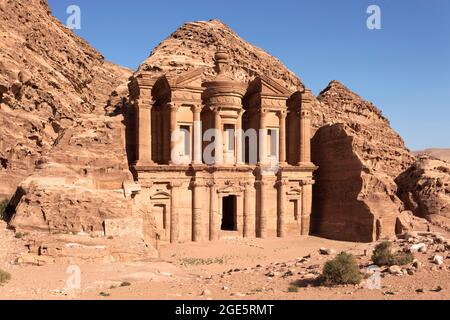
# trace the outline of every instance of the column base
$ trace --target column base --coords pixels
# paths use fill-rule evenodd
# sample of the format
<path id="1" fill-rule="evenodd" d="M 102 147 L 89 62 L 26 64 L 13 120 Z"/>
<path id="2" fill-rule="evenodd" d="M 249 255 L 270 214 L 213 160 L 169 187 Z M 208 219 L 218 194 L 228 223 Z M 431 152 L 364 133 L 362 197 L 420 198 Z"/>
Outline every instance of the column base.
<path id="1" fill-rule="evenodd" d="M 139 160 L 133 164 L 135 165 L 133 166 L 140 167 L 145 167 L 154 166 L 157 164 L 154 161 L 150 160 Z"/>
<path id="2" fill-rule="evenodd" d="M 314 168 L 317 166 L 314 163 L 310 162 L 300 162 L 296 164 L 298 165 L 297 166 L 301 167 L 310 168 Z"/>

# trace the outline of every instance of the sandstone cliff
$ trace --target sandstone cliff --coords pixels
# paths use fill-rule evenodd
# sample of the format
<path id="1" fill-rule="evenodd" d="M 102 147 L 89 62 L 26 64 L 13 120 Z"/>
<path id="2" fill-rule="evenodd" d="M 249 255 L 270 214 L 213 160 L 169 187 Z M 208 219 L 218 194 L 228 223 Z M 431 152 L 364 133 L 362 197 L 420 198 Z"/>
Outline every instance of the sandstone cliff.
<path id="1" fill-rule="evenodd" d="M 33 172 L 37 160 L 43 156 L 47 155 L 60 145 L 64 135 L 81 124 L 83 115 L 104 115 L 103 108 L 112 90 L 129 77 L 130 71 L 104 61 L 103 57 L 85 42 L 63 26 L 51 14 L 46 1 L 12 1 L 0 0 L 0 7 L 0 84 L 0 176 L 2 183 L 0 187 L 0 197 L 11 195 L 19 182 Z"/>
<path id="2" fill-rule="evenodd" d="M 337 81 L 332 81 L 326 89 L 320 93 L 315 109 L 317 127 L 323 125 L 316 133 L 312 141 L 313 162 L 320 167 L 315 176 L 316 180 L 313 202 L 313 231 L 319 235 L 335 239 L 359 241 L 372 241 L 381 237 L 395 234 L 396 219 L 403 209 L 403 202 L 396 196 L 397 186 L 394 179 L 411 165 L 415 159 L 405 147 L 403 140 L 390 126 L 388 121 L 374 105 L 364 100 Z"/>
<path id="3" fill-rule="evenodd" d="M 404 202 L 408 210 L 412 211 L 418 216 L 423 217 L 435 224 L 445 227 L 448 229 L 450 225 L 450 163 L 428 156 L 422 156 L 406 171 L 395 180 L 399 186 L 399 190 L 398 195 Z"/>
<path id="4" fill-rule="evenodd" d="M 95 235 L 104 232 L 104 220 L 128 217 L 132 215 L 130 192 L 126 185 L 132 185 L 132 176 L 129 171 L 125 148 L 125 131 L 122 113 L 114 109 L 121 106 L 122 100 L 120 93 L 131 74 L 130 70 L 106 62 L 101 55 L 52 16 L 46 1 L 10 1 L 0 0 L 0 56 L 0 164 L 0 197 L 9 197 L 15 192 L 9 211 L 11 218 L 10 225 L 17 230 L 42 230 L 54 232 L 69 232 Z"/>

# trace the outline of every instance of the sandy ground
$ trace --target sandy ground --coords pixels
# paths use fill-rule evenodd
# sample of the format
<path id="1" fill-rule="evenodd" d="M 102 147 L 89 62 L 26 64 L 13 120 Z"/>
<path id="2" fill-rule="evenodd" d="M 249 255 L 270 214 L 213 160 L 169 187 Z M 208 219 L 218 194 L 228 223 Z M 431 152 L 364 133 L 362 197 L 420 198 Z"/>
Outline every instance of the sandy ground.
<path id="1" fill-rule="evenodd" d="M 313 237 L 291 239 L 249 240 L 231 238 L 211 243 L 195 243 L 161 246 L 161 256 L 157 259 L 128 263 L 98 264 L 79 264 L 81 286 L 79 290 L 67 290 L 67 281 L 74 278 L 66 272 L 69 265 L 60 264 L 41 266 L 19 266 L 4 262 L 3 269 L 11 273 L 12 279 L 6 284 L 0 287 L 0 299 L 176 299 L 200 300 L 209 299 L 415 299 L 450 299 L 450 276 L 447 258 L 441 270 L 428 260 L 432 253 L 424 254 L 420 253 L 415 256 L 423 263 L 423 267 L 413 275 L 394 276 L 383 272 L 379 289 L 369 289 L 365 280 L 359 286 L 344 286 L 329 288 L 314 286 L 313 280 L 302 279 L 302 277 L 314 277 L 321 271 L 324 263 L 332 257 L 319 254 L 319 248 L 324 247 L 334 249 L 338 252 L 345 251 L 355 254 L 361 266 L 368 266 L 371 250 L 375 244 L 344 243 Z M 297 292 L 288 292 L 288 287 L 297 287 Z M 129 282 L 128 286 L 120 287 L 123 282 Z M 302 261 L 303 256 L 312 256 Z M 424 292 L 415 292 L 419 288 Z"/>

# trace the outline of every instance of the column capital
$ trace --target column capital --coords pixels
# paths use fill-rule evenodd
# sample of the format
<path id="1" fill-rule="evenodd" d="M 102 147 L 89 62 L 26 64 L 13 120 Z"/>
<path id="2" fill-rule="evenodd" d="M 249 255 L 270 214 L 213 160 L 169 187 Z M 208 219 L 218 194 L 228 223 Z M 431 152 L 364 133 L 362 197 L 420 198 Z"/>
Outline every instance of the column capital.
<path id="1" fill-rule="evenodd" d="M 207 184 L 205 182 L 201 181 L 191 181 L 190 186 L 192 188 L 196 188 L 205 187 Z"/>
<path id="2" fill-rule="evenodd" d="M 300 186 L 304 186 L 313 185 L 315 184 L 315 181 L 311 179 L 312 180 L 303 180 L 300 182 Z"/>
<path id="3" fill-rule="evenodd" d="M 309 109 L 304 109 L 300 110 L 300 113 L 301 119 L 311 119 L 312 117 L 311 110 Z"/>
<path id="4" fill-rule="evenodd" d="M 256 180 L 255 185 L 264 186 L 268 185 L 269 184 L 265 181 L 257 181 Z"/>
<path id="5" fill-rule="evenodd" d="M 168 109 L 173 112 L 177 112 L 180 106 L 179 104 L 173 102 L 169 102 L 166 104 Z"/>
<path id="6" fill-rule="evenodd" d="M 285 119 L 287 117 L 288 111 L 286 110 L 281 110 L 277 112 L 277 116 L 281 119 Z"/>
<path id="7" fill-rule="evenodd" d="M 206 182 L 205 186 L 211 188 L 216 187 L 216 185 L 214 181 L 209 181 L 207 182 Z"/>
<path id="8" fill-rule="evenodd" d="M 169 188 L 172 189 L 181 187 L 183 183 L 179 181 L 174 181 L 169 183 Z"/>
<path id="9" fill-rule="evenodd" d="M 276 185 L 280 187 L 282 186 L 286 186 L 289 185 L 289 181 L 287 180 L 280 180 L 278 181 L 277 181 Z"/>
<path id="10" fill-rule="evenodd" d="M 201 112 L 203 108 L 201 104 L 196 104 L 198 105 L 193 105 L 191 106 L 191 110 L 194 114 L 198 113 L 202 113 Z"/>
<path id="11" fill-rule="evenodd" d="M 238 183 L 240 184 L 239 185 L 246 188 L 250 187 L 255 184 L 253 183 L 255 182 L 247 181 L 242 181 Z"/>
<path id="12" fill-rule="evenodd" d="M 155 100 L 143 98 L 138 98 L 140 99 L 135 100 L 136 106 L 140 109 L 152 109 L 153 105 L 155 104 Z"/>

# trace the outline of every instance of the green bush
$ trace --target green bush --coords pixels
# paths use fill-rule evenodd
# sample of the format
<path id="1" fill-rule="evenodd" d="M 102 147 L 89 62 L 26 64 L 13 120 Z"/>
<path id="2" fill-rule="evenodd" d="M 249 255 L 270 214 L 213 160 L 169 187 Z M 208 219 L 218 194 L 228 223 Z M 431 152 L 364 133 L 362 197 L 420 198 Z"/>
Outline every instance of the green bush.
<path id="1" fill-rule="evenodd" d="M 331 286 L 347 284 L 360 284 L 362 277 L 359 270 L 359 267 L 353 255 L 343 252 L 338 255 L 334 259 L 329 261 L 325 264 L 321 278 L 321 283 L 327 286 Z"/>
<path id="2" fill-rule="evenodd" d="M 376 245 L 375 249 L 373 251 L 372 258 L 371 258 L 374 263 L 379 266 L 391 265 L 393 256 L 392 253 L 392 243 L 388 241 L 384 241 Z"/>
<path id="3" fill-rule="evenodd" d="M 373 252 L 372 260 L 376 265 L 381 266 L 404 265 L 411 263 L 414 259 L 414 255 L 411 253 L 400 252 L 396 253 L 392 253 L 392 243 L 389 241 L 383 241 L 376 246 Z"/>
<path id="4" fill-rule="evenodd" d="M 414 259 L 414 255 L 411 253 L 401 252 L 399 252 L 395 254 L 394 255 L 393 263 L 396 265 L 402 266 L 405 265 L 412 263 Z"/>
<path id="5" fill-rule="evenodd" d="M 5 216 L 5 212 L 9 202 L 5 199 L 0 202 L 0 219 L 2 219 L 2 220 L 6 218 Z"/>
<path id="6" fill-rule="evenodd" d="M 11 275 L 7 272 L 0 269 L 0 284 L 2 284 L 10 280 L 11 279 Z"/>
<path id="7" fill-rule="evenodd" d="M 299 290 L 297 286 L 293 285 L 292 285 L 288 287 L 288 292 L 291 293 L 297 293 Z"/>

